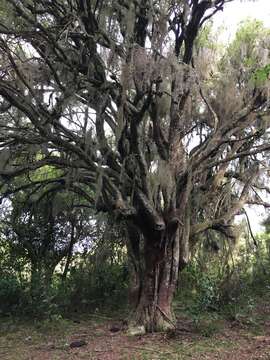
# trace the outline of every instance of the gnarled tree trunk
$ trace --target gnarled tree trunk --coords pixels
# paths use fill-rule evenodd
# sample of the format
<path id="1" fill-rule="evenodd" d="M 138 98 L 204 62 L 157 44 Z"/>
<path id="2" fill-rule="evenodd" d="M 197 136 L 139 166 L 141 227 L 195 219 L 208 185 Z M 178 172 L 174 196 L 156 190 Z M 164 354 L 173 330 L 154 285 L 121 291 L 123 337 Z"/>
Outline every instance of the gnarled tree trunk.
<path id="1" fill-rule="evenodd" d="M 139 299 L 135 314 L 135 319 L 136 323 L 143 325 L 147 331 L 158 331 L 166 330 L 174 326 L 174 317 L 171 305 L 175 288 L 175 278 L 173 268 L 173 253 L 171 248 L 166 247 L 162 244 L 156 243 L 156 239 L 145 239 L 144 259 L 145 267 L 142 280 L 142 285 Z"/>
<path id="2" fill-rule="evenodd" d="M 135 324 L 143 326 L 147 332 L 158 331 L 165 331 L 175 327 L 175 318 L 172 306 L 173 297 L 176 289 L 179 271 L 186 262 L 185 258 L 186 254 L 184 250 L 183 242 L 184 236 L 183 227 L 173 221 L 171 223 L 166 221 L 166 228 L 161 231 L 145 228 L 143 230 L 135 229 L 135 227 L 129 228 L 129 238 L 131 245 L 130 251 L 133 261 L 134 274 L 132 276 L 131 301 L 133 306 L 135 306 L 134 319 Z M 141 250 L 139 242 L 141 240 Z"/>

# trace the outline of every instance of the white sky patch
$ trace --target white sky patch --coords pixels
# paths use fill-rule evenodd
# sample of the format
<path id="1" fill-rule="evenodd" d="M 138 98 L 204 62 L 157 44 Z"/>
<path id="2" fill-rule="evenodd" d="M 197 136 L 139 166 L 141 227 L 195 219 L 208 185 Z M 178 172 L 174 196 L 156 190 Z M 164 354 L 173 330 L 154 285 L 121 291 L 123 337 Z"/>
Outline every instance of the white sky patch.
<path id="1" fill-rule="evenodd" d="M 221 41 L 228 42 L 232 40 L 239 25 L 239 23 L 247 18 L 257 19 L 262 21 L 266 27 L 270 26 L 270 0 L 236 0 L 232 2 L 225 4 L 223 11 L 219 11 L 213 18 L 214 29 L 224 28 L 221 37 Z"/>

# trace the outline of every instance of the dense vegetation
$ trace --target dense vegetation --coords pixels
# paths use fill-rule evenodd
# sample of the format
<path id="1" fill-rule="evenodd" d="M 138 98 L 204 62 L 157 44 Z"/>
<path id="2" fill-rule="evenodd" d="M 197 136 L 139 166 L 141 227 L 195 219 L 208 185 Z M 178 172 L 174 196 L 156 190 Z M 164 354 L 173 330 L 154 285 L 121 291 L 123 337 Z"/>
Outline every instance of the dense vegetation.
<path id="1" fill-rule="evenodd" d="M 60 230 L 57 223 L 50 242 L 38 241 L 41 233 L 46 232 L 47 228 L 39 217 L 40 224 L 27 222 L 27 238 L 22 236 L 25 225 L 20 223 L 21 218 L 14 221 L 14 208 L 10 213 L 6 212 L 1 224 L 2 235 L 0 245 L 1 254 L 0 271 L 0 315 L 28 318 L 53 320 L 55 319 L 80 317 L 90 313 L 102 313 L 110 316 L 114 313 L 122 314 L 117 316 L 130 318 L 129 308 L 134 301 L 128 287 L 132 279 L 131 264 L 127 252 L 125 234 L 119 224 L 114 224 L 111 219 L 97 218 L 85 229 L 84 237 L 75 241 L 70 262 L 67 247 L 63 245 L 63 237 L 58 237 L 60 231 L 69 246 L 72 238 L 64 226 Z M 234 320 L 241 314 L 241 310 L 256 303 L 258 298 L 267 294 L 270 287 L 270 253 L 269 220 L 264 221 L 264 232 L 252 239 L 246 220 L 238 225 L 239 237 L 234 241 L 208 234 L 193 251 L 191 263 L 181 273 L 175 299 L 175 308 L 185 313 L 195 322 L 207 313 L 219 314 L 229 320 Z M 79 216 L 74 223 L 75 229 L 79 228 L 82 220 Z M 35 207 L 35 217 L 39 214 L 40 209 Z M 46 212 L 44 221 L 48 220 L 48 212 Z M 61 220 L 66 219 L 63 214 Z M 43 202 L 38 205 L 44 206 Z"/>

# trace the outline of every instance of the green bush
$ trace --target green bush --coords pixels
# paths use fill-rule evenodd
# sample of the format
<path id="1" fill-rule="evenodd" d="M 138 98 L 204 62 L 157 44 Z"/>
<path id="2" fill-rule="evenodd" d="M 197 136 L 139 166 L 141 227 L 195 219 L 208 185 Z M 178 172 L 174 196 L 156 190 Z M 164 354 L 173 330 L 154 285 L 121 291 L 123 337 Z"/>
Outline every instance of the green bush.
<path id="1" fill-rule="evenodd" d="M 265 235 L 259 238 L 257 248 L 249 242 L 245 243 L 243 241 L 234 249 L 230 249 L 229 257 L 224 256 L 223 253 L 214 254 L 204 249 L 196 256 L 180 275 L 179 286 L 177 297 L 183 308 L 187 310 L 191 316 L 197 317 L 202 311 L 217 311 L 225 315 L 229 318 L 234 319 L 241 313 L 243 307 L 249 308 L 251 305 L 247 300 L 253 296 L 262 295 L 269 293 L 270 285 L 270 271 L 269 238 Z"/>
<path id="2" fill-rule="evenodd" d="M 22 287 L 16 277 L 12 276 L 7 276 L 0 279 L 0 312 L 3 314 L 12 313 L 18 310 L 23 301 L 24 296 Z"/>
<path id="3" fill-rule="evenodd" d="M 188 298 L 188 302 L 187 306 L 190 312 L 194 313 L 198 313 L 202 311 L 214 310 L 218 310 L 220 303 L 221 294 L 220 293 L 220 287 L 221 281 L 220 274 L 216 270 L 212 268 L 211 271 L 201 271 L 201 270 L 194 260 L 186 268 L 181 275 L 178 295 L 184 303 Z"/>
<path id="4" fill-rule="evenodd" d="M 124 305 L 127 299 L 128 275 L 126 267 L 124 265 L 116 264 L 110 264 L 104 263 L 104 264 L 97 266 L 82 265 L 74 268 L 71 270 L 70 275 L 65 282 L 58 281 L 55 291 L 55 301 L 59 309 L 59 313 L 70 313 L 70 311 L 77 312 L 88 311 L 116 309 Z"/>

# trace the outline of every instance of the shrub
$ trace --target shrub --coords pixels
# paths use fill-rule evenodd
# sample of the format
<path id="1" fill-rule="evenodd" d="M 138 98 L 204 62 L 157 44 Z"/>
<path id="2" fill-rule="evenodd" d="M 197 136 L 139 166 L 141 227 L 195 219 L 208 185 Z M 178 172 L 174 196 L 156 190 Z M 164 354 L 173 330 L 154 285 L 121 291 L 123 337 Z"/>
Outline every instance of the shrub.
<path id="1" fill-rule="evenodd" d="M 109 264 L 105 263 L 98 266 L 88 265 L 84 264 L 73 268 L 69 276 L 64 283 L 59 282 L 57 286 L 55 300 L 58 305 L 60 313 L 64 313 L 72 311 L 93 311 L 97 309 L 116 309 L 124 305 L 127 299 L 128 275 L 127 270 L 125 265 L 117 264 Z"/>
<path id="2" fill-rule="evenodd" d="M 22 302 L 24 296 L 22 287 L 16 277 L 12 276 L 7 276 L 0 279 L 0 312 L 3 314 L 8 314 L 18 310 Z"/>

